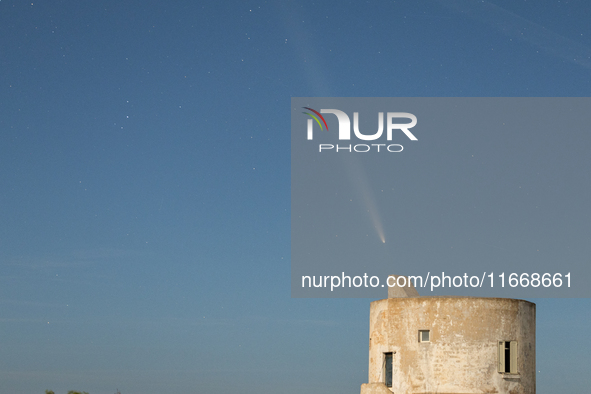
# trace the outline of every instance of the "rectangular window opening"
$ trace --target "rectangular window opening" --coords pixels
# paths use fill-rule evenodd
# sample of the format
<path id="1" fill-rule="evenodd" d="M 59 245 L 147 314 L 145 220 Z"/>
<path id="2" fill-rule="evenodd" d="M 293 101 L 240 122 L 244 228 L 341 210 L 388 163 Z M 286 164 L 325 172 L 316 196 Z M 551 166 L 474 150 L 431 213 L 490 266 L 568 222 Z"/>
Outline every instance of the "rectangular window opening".
<path id="1" fill-rule="evenodd" d="M 384 353 L 385 361 L 385 368 L 384 366 L 385 372 L 385 385 L 388 387 L 392 387 L 392 373 L 393 353 L 391 352 L 387 353 Z"/>
<path id="2" fill-rule="evenodd" d="M 510 372 L 511 368 L 510 369 L 511 365 L 510 360 L 511 360 L 510 347 L 510 342 L 505 342 L 504 356 L 505 360 L 505 371 L 503 372 Z"/>
<path id="3" fill-rule="evenodd" d="M 514 374 L 518 374 L 517 367 L 517 341 L 500 341 L 498 346 L 499 362 L 499 366 L 498 371 L 501 373 Z"/>
<path id="4" fill-rule="evenodd" d="M 430 330 L 419 330 L 419 342 L 430 342 Z"/>

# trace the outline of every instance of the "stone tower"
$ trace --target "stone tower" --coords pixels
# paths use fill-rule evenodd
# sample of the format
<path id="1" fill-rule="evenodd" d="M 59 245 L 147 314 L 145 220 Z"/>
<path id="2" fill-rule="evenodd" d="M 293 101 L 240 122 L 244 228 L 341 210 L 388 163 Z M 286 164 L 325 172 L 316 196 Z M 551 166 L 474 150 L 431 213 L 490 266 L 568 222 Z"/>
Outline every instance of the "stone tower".
<path id="1" fill-rule="evenodd" d="M 372 302 L 370 309 L 369 369 L 368 383 L 361 386 L 361 394 L 429 394 L 434 393 L 457 394 L 480 393 L 535 394 L 536 388 L 535 363 L 535 304 L 523 300 L 500 298 L 454 297 L 420 297 L 412 285 L 389 292 L 389 298 Z"/>

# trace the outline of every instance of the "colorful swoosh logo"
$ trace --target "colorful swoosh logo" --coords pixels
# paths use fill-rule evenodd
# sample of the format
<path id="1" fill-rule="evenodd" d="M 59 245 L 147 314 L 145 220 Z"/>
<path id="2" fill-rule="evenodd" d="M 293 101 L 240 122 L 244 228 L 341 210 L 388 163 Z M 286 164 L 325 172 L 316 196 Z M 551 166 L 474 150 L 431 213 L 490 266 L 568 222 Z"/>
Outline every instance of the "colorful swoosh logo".
<path id="1" fill-rule="evenodd" d="M 328 132 L 328 127 L 326 122 L 323 116 L 317 111 L 311 108 L 307 107 L 303 107 L 303 108 L 313 112 L 314 114 L 307 112 L 302 112 L 312 117 L 319 125 L 321 128 L 322 131 L 323 129 L 323 128 L 322 124 L 318 118 L 318 117 L 323 120 L 322 121 L 326 127 L 326 128 Z"/>

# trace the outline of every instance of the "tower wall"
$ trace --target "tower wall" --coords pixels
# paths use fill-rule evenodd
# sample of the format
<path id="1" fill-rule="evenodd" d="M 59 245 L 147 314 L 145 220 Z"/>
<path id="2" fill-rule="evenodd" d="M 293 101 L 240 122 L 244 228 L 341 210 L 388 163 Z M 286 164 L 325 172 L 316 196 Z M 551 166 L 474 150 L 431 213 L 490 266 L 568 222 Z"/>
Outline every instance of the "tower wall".
<path id="1" fill-rule="evenodd" d="M 364 385 L 367 391 L 378 383 L 386 383 L 387 376 L 386 365 L 387 354 L 391 352 L 391 392 L 398 394 L 423 393 L 512 393 L 535 393 L 535 304 L 523 300 L 495 298 L 444 297 L 414 297 L 410 298 L 391 298 L 372 302 L 370 312 L 369 385 Z M 428 332 L 428 341 L 421 341 L 420 330 Z M 508 350 L 501 350 L 505 343 Z M 510 361 L 514 365 L 509 369 Z"/>

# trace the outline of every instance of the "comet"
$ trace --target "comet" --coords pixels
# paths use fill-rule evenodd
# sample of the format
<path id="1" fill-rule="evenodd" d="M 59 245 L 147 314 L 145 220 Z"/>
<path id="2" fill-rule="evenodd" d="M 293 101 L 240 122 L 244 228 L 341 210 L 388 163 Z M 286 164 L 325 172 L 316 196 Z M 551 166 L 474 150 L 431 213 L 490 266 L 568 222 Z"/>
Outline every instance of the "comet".
<path id="1" fill-rule="evenodd" d="M 360 194 L 364 206 L 369 215 L 369 218 L 375 230 L 378 237 L 382 243 L 386 244 L 386 238 L 383 227 L 379 210 L 375 198 L 369 185 L 368 177 L 364 170 L 361 162 L 352 155 L 347 161 L 349 173 L 352 181 Z"/>

